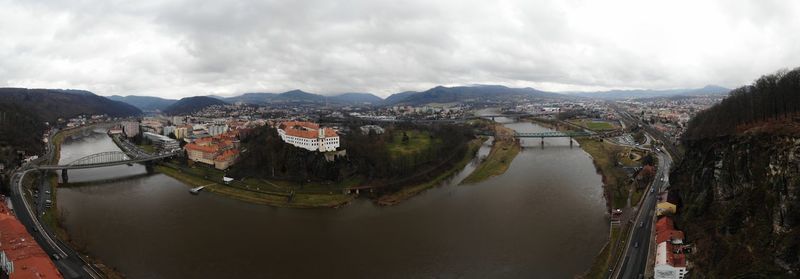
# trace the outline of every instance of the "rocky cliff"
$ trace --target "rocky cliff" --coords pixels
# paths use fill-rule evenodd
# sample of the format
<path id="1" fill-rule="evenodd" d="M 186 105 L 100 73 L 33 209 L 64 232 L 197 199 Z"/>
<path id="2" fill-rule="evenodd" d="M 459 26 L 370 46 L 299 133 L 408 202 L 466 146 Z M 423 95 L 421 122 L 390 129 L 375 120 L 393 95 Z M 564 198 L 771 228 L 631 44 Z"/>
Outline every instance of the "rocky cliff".
<path id="1" fill-rule="evenodd" d="M 798 256 L 800 252 L 800 133 L 793 132 L 800 121 L 796 119 L 772 125 L 774 129 L 752 128 L 734 135 L 689 141 L 685 143 L 686 152 L 684 160 L 674 169 L 670 178 L 673 189 L 679 191 L 683 204 L 678 215 L 678 225 L 686 232 L 687 240 L 695 245 L 695 253 L 688 258 L 693 266 L 692 275 L 703 278 L 775 278 L 797 276 L 800 271 Z"/>

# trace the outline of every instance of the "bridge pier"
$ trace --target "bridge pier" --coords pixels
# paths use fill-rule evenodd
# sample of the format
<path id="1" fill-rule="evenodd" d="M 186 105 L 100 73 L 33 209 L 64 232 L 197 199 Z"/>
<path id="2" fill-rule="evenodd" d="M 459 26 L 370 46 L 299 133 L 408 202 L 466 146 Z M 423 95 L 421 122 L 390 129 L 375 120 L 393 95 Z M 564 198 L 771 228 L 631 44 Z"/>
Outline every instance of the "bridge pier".
<path id="1" fill-rule="evenodd" d="M 147 174 L 153 174 L 155 172 L 154 169 L 154 163 L 153 165 L 152 161 L 147 161 L 146 163 L 145 161 L 145 166 Z"/>
<path id="2" fill-rule="evenodd" d="M 61 174 L 63 183 L 68 183 L 68 174 L 67 169 L 62 169 Z"/>

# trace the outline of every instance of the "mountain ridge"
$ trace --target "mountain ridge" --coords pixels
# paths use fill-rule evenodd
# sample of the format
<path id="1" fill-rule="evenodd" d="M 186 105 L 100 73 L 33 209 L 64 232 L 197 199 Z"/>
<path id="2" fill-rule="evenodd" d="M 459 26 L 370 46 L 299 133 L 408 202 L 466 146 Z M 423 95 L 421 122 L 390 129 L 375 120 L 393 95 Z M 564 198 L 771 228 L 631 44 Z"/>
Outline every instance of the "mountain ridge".
<path id="1" fill-rule="evenodd" d="M 168 115 L 175 115 L 190 114 L 198 111 L 210 106 L 217 105 L 224 105 L 228 103 L 215 98 L 204 96 L 195 96 L 193 97 L 187 97 L 181 99 L 164 109 L 164 113 Z"/>

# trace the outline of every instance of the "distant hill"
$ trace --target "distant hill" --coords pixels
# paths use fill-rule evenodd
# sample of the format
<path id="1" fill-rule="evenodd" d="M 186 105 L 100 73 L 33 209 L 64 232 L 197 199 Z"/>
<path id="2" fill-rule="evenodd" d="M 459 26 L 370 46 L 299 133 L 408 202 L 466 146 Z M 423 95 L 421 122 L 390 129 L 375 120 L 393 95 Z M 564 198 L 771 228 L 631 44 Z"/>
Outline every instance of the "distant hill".
<path id="1" fill-rule="evenodd" d="M 177 102 L 177 100 L 169 99 L 165 99 L 157 97 L 145 96 L 136 96 L 132 95 L 126 96 L 113 95 L 114 96 L 107 97 L 112 100 L 124 102 L 128 104 L 132 105 L 144 111 L 151 111 L 156 110 L 163 111 L 167 107 Z"/>
<path id="2" fill-rule="evenodd" d="M 345 93 L 329 97 L 333 101 L 341 103 L 365 104 L 381 104 L 384 100 L 381 98 L 370 93 Z"/>
<path id="3" fill-rule="evenodd" d="M 688 89 L 649 90 L 615 90 L 605 91 L 583 92 L 564 92 L 565 94 L 584 97 L 611 100 L 658 97 L 673 96 L 690 96 L 713 95 L 724 95 L 729 93 L 731 89 L 713 85 L 708 85 L 702 88 Z"/>
<path id="4" fill-rule="evenodd" d="M 362 103 L 378 104 L 383 101 L 381 98 L 369 93 L 347 93 L 330 96 L 316 94 L 307 92 L 300 90 L 293 90 L 282 93 L 246 93 L 239 96 L 230 97 L 221 99 L 231 103 L 241 102 L 249 104 L 289 103 L 321 103 L 346 105 L 351 104 L 364 104 Z"/>
<path id="5" fill-rule="evenodd" d="M 193 97 L 189 97 L 181 99 L 166 108 L 165 108 L 163 112 L 169 115 L 175 115 L 190 114 L 203 109 L 204 108 L 215 105 L 225 105 L 226 102 L 212 97 L 200 96 Z"/>
<path id="6" fill-rule="evenodd" d="M 325 102 L 325 96 L 310 93 L 300 90 L 293 90 L 286 92 L 282 93 L 275 96 L 269 101 L 274 102 L 317 102 L 321 103 Z"/>
<path id="7" fill-rule="evenodd" d="M 268 102 L 278 94 L 272 93 L 245 93 L 245 94 L 238 96 L 225 98 L 213 96 L 214 97 L 227 102 L 232 103 L 241 102 L 249 104 L 263 104 Z"/>
<path id="8" fill-rule="evenodd" d="M 2 103 L 23 108 L 45 121 L 53 122 L 59 117 L 68 118 L 83 114 L 106 114 L 113 117 L 122 117 L 142 114 L 141 110 L 131 105 L 99 96 L 87 91 L 70 90 L 35 89 L 13 88 L 0 88 L 0 103 Z"/>
<path id="9" fill-rule="evenodd" d="M 0 88 L 0 145 L 6 144 L 19 149 L 24 150 L 30 154 L 42 152 L 41 136 L 45 129 L 44 122 L 56 123 L 58 118 L 69 118 L 84 114 L 106 114 L 113 117 L 135 116 L 141 114 L 141 110 L 131 105 L 122 102 L 114 101 L 87 91 L 77 90 L 42 89 L 8 88 Z"/>
<path id="10" fill-rule="evenodd" d="M 550 98 L 563 98 L 567 96 L 555 93 L 546 92 L 531 88 L 510 88 L 505 86 L 495 85 L 476 85 L 474 86 L 464 86 L 450 87 L 438 86 L 422 92 L 404 92 L 392 95 L 387 98 L 384 103 L 388 105 L 403 104 L 417 105 L 431 103 L 441 103 L 462 102 L 469 101 L 473 102 L 488 101 L 497 101 L 517 97 Z"/>

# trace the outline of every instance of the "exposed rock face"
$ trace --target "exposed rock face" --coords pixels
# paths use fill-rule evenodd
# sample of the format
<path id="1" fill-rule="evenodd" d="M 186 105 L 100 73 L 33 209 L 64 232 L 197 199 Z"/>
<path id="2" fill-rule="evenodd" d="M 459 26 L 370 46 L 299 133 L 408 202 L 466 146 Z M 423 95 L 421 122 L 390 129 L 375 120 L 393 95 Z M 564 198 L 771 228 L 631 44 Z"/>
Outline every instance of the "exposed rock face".
<path id="1" fill-rule="evenodd" d="M 673 172 L 670 180 L 673 188 L 679 191 L 683 205 L 678 214 L 678 225 L 685 230 L 688 240 L 696 245 L 696 252 L 688 258 L 694 266 L 693 276 L 716 278 L 732 278 L 738 276 L 765 275 L 770 278 L 798 276 L 800 269 L 798 255 L 800 251 L 800 137 L 759 133 L 750 133 L 742 135 L 694 141 L 687 144 L 685 157 Z"/>

